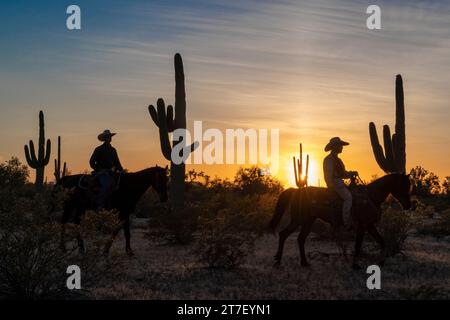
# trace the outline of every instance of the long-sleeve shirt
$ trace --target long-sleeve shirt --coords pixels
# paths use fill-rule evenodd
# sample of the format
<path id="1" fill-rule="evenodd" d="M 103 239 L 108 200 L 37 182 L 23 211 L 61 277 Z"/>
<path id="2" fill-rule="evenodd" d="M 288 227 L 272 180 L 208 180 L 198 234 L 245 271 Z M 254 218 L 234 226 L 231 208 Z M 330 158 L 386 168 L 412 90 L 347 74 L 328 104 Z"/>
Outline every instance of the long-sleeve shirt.
<path id="1" fill-rule="evenodd" d="M 124 171 L 118 157 L 116 149 L 109 144 L 105 143 L 96 148 L 93 153 L 90 159 L 90 164 L 91 168 L 95 171 L 105 170 L 110 170 L 114 169 L 120 171 Z"/>
<path id="2" fill-rule="evenodd" d="M 331 188 L 335 187 L 339 183 L 343 183 L 342 179 L 351 178 L 351 173 L 345 170 L 345 166 L 343 162 L 337 155 L 330 154 L 324 158 L 323 165 L 324 175 L 325 181 L 328 187 Z"/>

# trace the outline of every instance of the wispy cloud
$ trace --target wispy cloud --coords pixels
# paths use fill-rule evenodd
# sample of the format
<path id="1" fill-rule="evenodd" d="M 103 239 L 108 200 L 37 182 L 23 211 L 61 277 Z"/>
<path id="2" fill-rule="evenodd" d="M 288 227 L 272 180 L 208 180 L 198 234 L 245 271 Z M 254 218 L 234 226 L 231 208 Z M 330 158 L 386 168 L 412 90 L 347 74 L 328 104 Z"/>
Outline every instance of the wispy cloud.
<path id="1" fill-rule="evenodd" d="M 368 1 L 345 0 L 341 1 L 320 0 L 316 1 L 243 1 L 228 3 L 222 1 L 156 2 L 139 2 L 128 7 L 110 6 L 104 27 L 97 25 L 72 38 L 72 55 L 67 49 L 54 51 L 49 47 L 44 70 L 40 73 L 14 69 L 3 75 L 0 101 L 2 110 L 7 109 L 8 120 L 1 120 L 2 130 L 12 130 L 11 121 L 29 126 L 29 121 L 12 120 L 16 113 L 9 108 L 20 103 L 23 117 L 25 105 L 38 101 L 45 102 L 46 110 L 61 115 L 60 134 L 73 135 L 82 134 L 71 121 L 78 121 L 86 135 L 100 128 L 113 126 L 125 132 L 131 127 L 138 132 L 148 131 L 148 138 L 158 133 L 146 117 L 145 106 L 161 96 L 173 104 L 173 54 L 180 51 L 184 57 L 188 94 L 188 113 L 190 120 L 204 120 L 206 124 L 232 128 L 237 126 L 269 128 L 279 127 L 282 131 L 282 147 L 285 152 L 295 151 L 295 141 L 306 141 L 318 154 L 326 140 L 335 135 L 345 136 L 354 142 L 349 152 L 354 164 L 364 164 L 368 174 L 378 170 L 371 154 L 367 129 L 368 121 L 374 121 L 379 125 L 393 122 L 394 108 L 394 77 L 397 72 L 404 74 L 407 108 L 408 160 L 411 165 L 420 163 L 444 174 L 448 174 L 449 163 L 435 160 L 440 157 L 450 158 L 447 125 L 450 121 L 448 84 L 450 79 L 450 5 L 443 1 L 422 2 L 404 1 L 399 2 L 377 1 L 382 10 L 382 30 L 368 31 L 365 24 Z M 33 96 L 18 98 L 22 91 L 31 89 Z M 32 81 L 40 80 L 39 90 L 32 90 Z M 127 136 L 131 140 L 134 132 L 128 131 Z M 64 120 L 63 114 L 71 114 Z"/>

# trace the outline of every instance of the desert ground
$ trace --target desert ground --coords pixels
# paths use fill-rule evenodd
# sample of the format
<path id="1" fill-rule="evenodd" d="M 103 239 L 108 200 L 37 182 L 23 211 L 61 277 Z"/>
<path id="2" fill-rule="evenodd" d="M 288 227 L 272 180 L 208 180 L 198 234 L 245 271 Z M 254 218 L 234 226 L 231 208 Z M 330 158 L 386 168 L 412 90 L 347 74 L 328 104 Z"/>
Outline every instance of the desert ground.
<path id="1" fill-rule="evenodd" d="M 437 241 L 434 237 L 409 235 L 405 242 L 403 252 L 389 257 L 381 271 L 381 290 L 369 290 L 366 286 L 367 275 L 365 268 L 358 271 L 352 270 L 350 262 L 346 262 L 333 241 L 311 234 L 306 244 L 310 266 L 304 269 L 300 266 L 296 235 L 292 235 L 286 242 L 283 262 L 279 269 L 273 268 L 273 256 L 277 247 L 277 239 L 268 233 L 257 240 L 254 252 L 248 256 L 245 263 L 233 270 L 210 268 L 198 263 L 191 253 L 192 245 L 175 245 L 151 240 L 147 237 L 148 219 L 134 218 L 132 222 L 132 245 L 136 256 L 128 257 L 124 251 L 124 241 L 122 233 L 115 241 L 111 252 L 124 267 L 119 271 L 112 271 L 113 275 L 91 290 L 87 297 L 97 299 L 294 299 L 445 299 L 449 297 L 450 289 L 450 242 L 448 238 Z M 373 243 L 366 241 L 364 245 L 365 256 L 362 265 L 367 266 L 377 262 L 377 251 Z M 352 247 L 352 242 L 346 241 L 347 247 Z"/>

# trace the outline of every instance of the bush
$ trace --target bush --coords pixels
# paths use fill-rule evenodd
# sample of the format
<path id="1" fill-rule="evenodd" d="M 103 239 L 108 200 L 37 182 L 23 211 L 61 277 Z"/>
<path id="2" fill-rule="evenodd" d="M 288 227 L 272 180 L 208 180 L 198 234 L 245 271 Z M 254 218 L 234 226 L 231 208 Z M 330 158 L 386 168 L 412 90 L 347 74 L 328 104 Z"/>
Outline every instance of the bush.
<path id="1" fill-rule="evenodd" d="M 410 178 L 412 181 L 415 192 L 418 196 L 424 197 L 428 197 L 439 193 L 440 189 L 439 177 L 434 174 L 434 173 L 427 170 L 419 166 L 414 167 L 416 168 L 411 169 L 410 174 Z"/>
<path id="2" fill-rule="evenodd" d="M 225 268 L 229 269 L 237 267 L 243 263 L 249 254 L 253 252 L 254 248 L 254 244 L 257 237 L 256 233 L 250 232 L 241 227 L 246 224 L 241 215 L 235 214 L 231 214 L 226 209 L 215 218 L 206 219 L 200 222 L 201 227 L 200 236 L 195 245 L 194 253 L 200 262 L 205 263 L 208 267 L 219 268 Z"/>
<path id="3" fill-rule="evenodd" d="M 386 208 L 382 215 L 379 227 L 380 227 L 380 232 L 385 242 L 387 253 L 390 255 L 394 255 L 402 251 L 409 232 L 412 227 L 411 219 L 408 214 L 407 214 L 401 210 L 390 207 Z"/>
<path id="4" fill-rule="evenodd" d="M 75 239 L 76 233 L 81 232 L 88 242 L 88 251 L 83 255 L 79 255 L 76 244 L 72 243 L 68 250 L 64 251 L 60 245 L 62 227 L 58 222 L 58 215 L 49 208 L 54 208 L 57 212 L 61 209 L 62 199 L 66 198 L 64 192 L 54 192 L 46 187 L 42 192 L 24 194 L 17 192 L 10 194 L 11 198 L 10 205 L 0 211 L 0 298 L 15 299 L 46 299 L 65 298 L 78 294 L 86 293 L 88 288 L 108 274 L 112 266 L 111 262 L 103 257 L 100 248 L 111 235 L 99 234 L 97 229 L 110 230 L 116 226 L 107 215 L 101 214 L 93 218 L 88 215 L 83 220 L 81 230 L 78 226 L 68 225 L 66 239 Z M 67 289 L 66 285 L 67 275 L 66 270 L 69 265 L 78 265 L 82 271 L 82 284 L 84 291 L 72 291 Z"/>
<path id="5" fill-rule="evenodd" d="M 418 234 L 426 235 L 430 235 L 435 237 L 439 239 L 443 237 L 450 236 L 450 209 L 441 213 L 440 217 L 438 218 L 436 222 L 429 224 L 424 224 L 420 225 L 417 229 Z"/>
<path id="6" fill-rule="evenodd" d="M 253 166 L 248 168 L 240 168 L 237 172 L 234 179 L 234 183 L 238 191 L 244 194 L 251 195 L 257 194 L 274 193 L 280 193 L 282 190 L 282 186 L 280 182 L 276 179 L 269 175 L 264 173 L 262 169 L 256 166 Z"/>

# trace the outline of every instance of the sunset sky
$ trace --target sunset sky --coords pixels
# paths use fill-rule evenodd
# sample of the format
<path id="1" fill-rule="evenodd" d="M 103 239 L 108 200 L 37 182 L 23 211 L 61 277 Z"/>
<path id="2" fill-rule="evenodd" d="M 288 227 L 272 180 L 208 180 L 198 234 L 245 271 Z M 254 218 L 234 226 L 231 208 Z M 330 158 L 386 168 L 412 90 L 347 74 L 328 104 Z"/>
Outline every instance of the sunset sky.
<path id="1" fill-rule="evenodd" d="M 17 1 L 0 2 L 0 162 L 14 155 L 25 161 L 23 146 L 29 139 L 38 140 L 38 110 L 45 110 L 46 136 L 53 142 L 52 163 L 45 169 L 48 179 L 53 180 L 53 159 L 56 153 L 56 137 L 61 134 L 63 142 L 63 158 L 73 174 L 87 169 L 90 155 L 97 144 L 97 134 L 107 128 L 118 133 L 113 142 L 125 167 L 132 171 L 167 162 L 160 153 L 158 131 L 148 115 L 147 106 L 162 96 L 169 104 L 174 102 L 173 54 L 180 51 L 185 65 L 188 117 L 188 127 L 196 120 L 203 120 L 203 128 L 253 128 L 280 129 L 280 170 L 277 176 L 285 182 L 290 181 L 292 156 L 297 154 L 299 141 L 311 158 L 311 184 L 323 183 L 321 168 L 325 145 L 332 136 L 339 136 L 350 143 L 341 156 L 349 169 L 358 171 L 368 181 L 373 174 L 382 174 L 374 159 L 369 139 L 368 124 L 374 120 L 380 136 L 382 124 L 395 125 L 395 74 L 402 74 L 404 80 L 407 148 L 407 168 L 420 165 L 443 177 L 450 174 L 450 3 L 446 1 L 336 1 L 329 0 L 301 1 L 115 1 Z M 75 3 L 81 7 L 82 31 L 66 30 L 66 7 Z M 382 30 L 368 30 L 366 9 L 371 3 L 381 6 Z M 216 165 L 198 165 L 187 167 L 203 170 L 212 175 L 232 176 L 238 166 Z"/>

